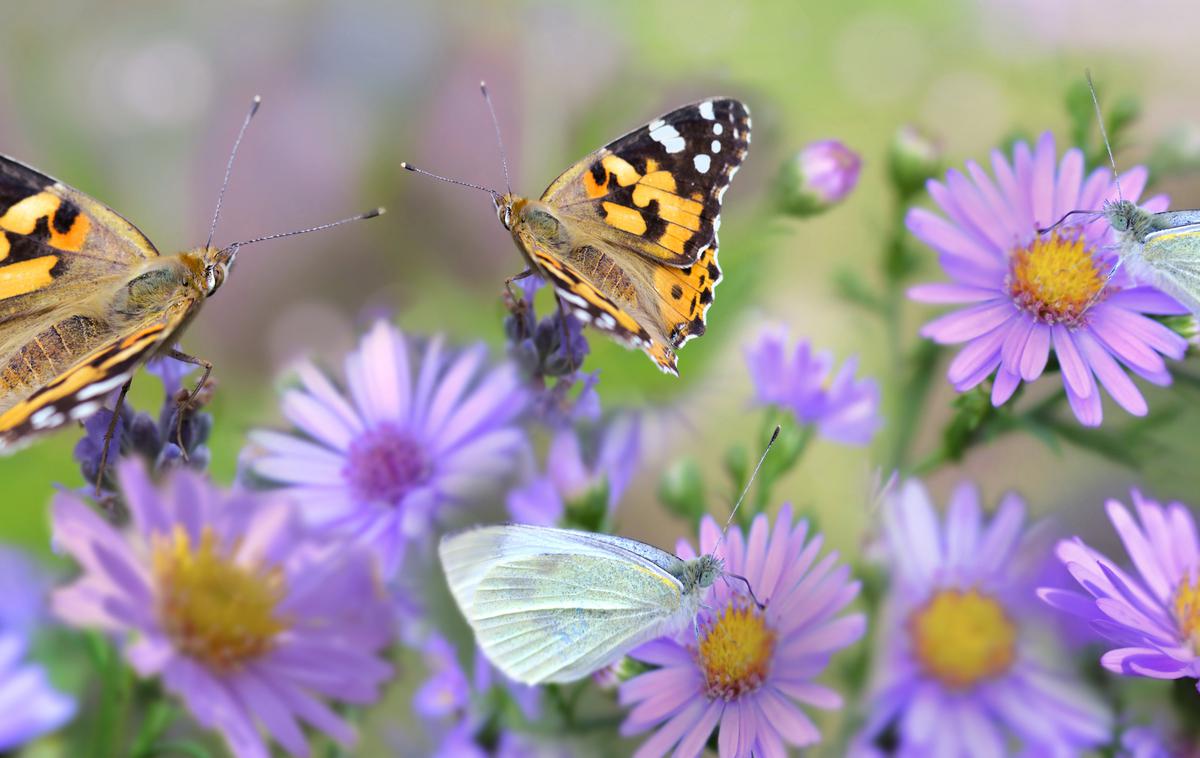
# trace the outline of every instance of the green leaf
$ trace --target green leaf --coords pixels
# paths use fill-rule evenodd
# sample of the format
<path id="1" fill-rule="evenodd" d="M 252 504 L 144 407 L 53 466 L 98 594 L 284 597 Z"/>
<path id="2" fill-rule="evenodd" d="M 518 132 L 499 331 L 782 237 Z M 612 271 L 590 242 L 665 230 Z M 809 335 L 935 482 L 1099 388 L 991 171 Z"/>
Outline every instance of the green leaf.
<path id="1" fill-rule="evenodd" d="M 707 511 L 705 499 L 705 485 L 698 462 L 691 458 L 683 458 L 670 465 L 660 479 L 658 495 L 660 500 L 673 514 L 686 518 L 693 527 L 699 523 Z"/>

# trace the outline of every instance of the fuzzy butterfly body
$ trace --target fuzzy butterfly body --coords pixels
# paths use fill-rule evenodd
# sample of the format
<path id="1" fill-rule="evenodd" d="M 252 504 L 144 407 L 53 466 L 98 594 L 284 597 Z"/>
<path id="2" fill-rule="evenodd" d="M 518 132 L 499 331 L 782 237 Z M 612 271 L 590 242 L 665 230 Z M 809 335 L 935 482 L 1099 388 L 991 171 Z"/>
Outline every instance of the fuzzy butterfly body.
<path id="1" fill-rule="evenodd" d="M 236 250 L 205 247 L 172 256 L 160 256 L 150 241 L 130 223 L 92 198 L 12 159 L 0 155 L 0 452 L 8 452 L 37 434 L 86 417 L 98 410 L 108 393 L 126 383 L 139 366 L 155 354 L 168 351 L 205 298 L 221 286 Z"/>
<path id="2" fill-rule="evenodd" d="M 717 260 L 721 202 L 732 178 L 745 158 L 750 144 L 750 117 L 747 107 L 737 100 L 716 98 L 680 108 L 620 138 L 583 159 L 559 176 L 537 201 L 508 194 L 495 197 L 498 216 L 513 237 L 531 269 L 547 279 L 579 318 L 627 345 L 643 349 L 665 373 L 677 374 L 675 352 L 689 340 L 705 333 L 706 314 L 722 275 Z"/>

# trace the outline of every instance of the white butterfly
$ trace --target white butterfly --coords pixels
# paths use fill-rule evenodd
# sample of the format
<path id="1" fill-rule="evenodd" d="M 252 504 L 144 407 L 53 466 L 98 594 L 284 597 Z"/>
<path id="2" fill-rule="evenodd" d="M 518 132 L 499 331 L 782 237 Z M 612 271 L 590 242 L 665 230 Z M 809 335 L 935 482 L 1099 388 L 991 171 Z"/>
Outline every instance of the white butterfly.
<path id="1" fill-rule="evenodd" d="M 443 538 L 438 552 L 455 600 L 475 632 L 480 649 L 502 671 L 514 680 L 530 684 L 574 681 L 613 663 L 638 644 L 685 629 L 700 609 L 702 593 L 724 572 L 721 559 L 709 554 L 687 561 L 644 543 L 611 535 L 528 525 L 512 524 L 471 529 Z"/>
<path id="2" fill-rule="evenodd" d="M 640 644 L 694 625 L 704 592 L 719 577 L 736 578 L 746 583 L 751 598 L 757 602 L 746 578 L 724 573 L 724 562 L 713 553 L 686 560 L 647 544 L 618 536 L 530 525 L 510 524 L 475 528 L 443 537 L 439 547 L 441 563 L 456 602 L 473 629 L 482 652 L 508 677 L 530 685 L 578 680 L 614 662 Z M 778 426 L 729 517 L 727 528 L 780 431 Z"/>

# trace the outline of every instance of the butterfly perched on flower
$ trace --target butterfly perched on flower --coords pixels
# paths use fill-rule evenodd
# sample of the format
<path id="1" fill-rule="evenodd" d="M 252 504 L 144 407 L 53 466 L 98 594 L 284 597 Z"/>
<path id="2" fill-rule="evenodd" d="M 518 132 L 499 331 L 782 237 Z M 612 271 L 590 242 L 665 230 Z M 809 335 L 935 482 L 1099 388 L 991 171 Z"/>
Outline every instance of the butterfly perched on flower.
<path id="1" fill-rule="evenodd" d="M 164 257 L 137 228 L 102 203 L 11 158 L 0 156 L 0 452 L 9 452 L 36 435 L 94 414 L 112 391 L 127 386 L 136 370 L 150 358 L 162 354 L 205 367 L 205 380 L 212 364 L 174 350 L 176 341 L 202 305 L 225 281 L 240 246 L 309 230 L 259 238 L 221 248 L 206 246 Z M 259 102 L 257 98 L 242 127 L 243 133 Z"/>
<path id="2" fill-rule="evenodd" d="M 665 372 L 677 375 L 676 352 L 686 341 L 704 334 L 706 313 L 722 275 L 717 263 L 721 202 L 732 178 L 744 160 L 750 143 L 750 116 L 746 105 L 734 99 L 714 98 L 679 108 L 621 137 L 570 167 L 551 183 L 539 200 L 484 189 L 492 194 L 499 219 L 511 233 L 529 268 L 514 279 L 535 273 L 553 284 L 557 294 L 578 318 L 629 346 L 642 349 Z M 426 173 L 406 163 L 406 169 Z"/>

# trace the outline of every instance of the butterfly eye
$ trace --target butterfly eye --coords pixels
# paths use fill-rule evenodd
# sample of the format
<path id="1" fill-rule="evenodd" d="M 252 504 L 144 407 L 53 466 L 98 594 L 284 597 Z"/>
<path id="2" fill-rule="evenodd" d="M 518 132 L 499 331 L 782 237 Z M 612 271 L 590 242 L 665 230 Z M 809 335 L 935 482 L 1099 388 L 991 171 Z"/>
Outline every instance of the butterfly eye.
<path id="1" fill-rule="evenodd" d="M 213 265 L 208 265 L 205 269 L 205 274 L 207 291 L 207 295 L 211 296 L 223 284 L 225 271 L 224 267 Z"/>

